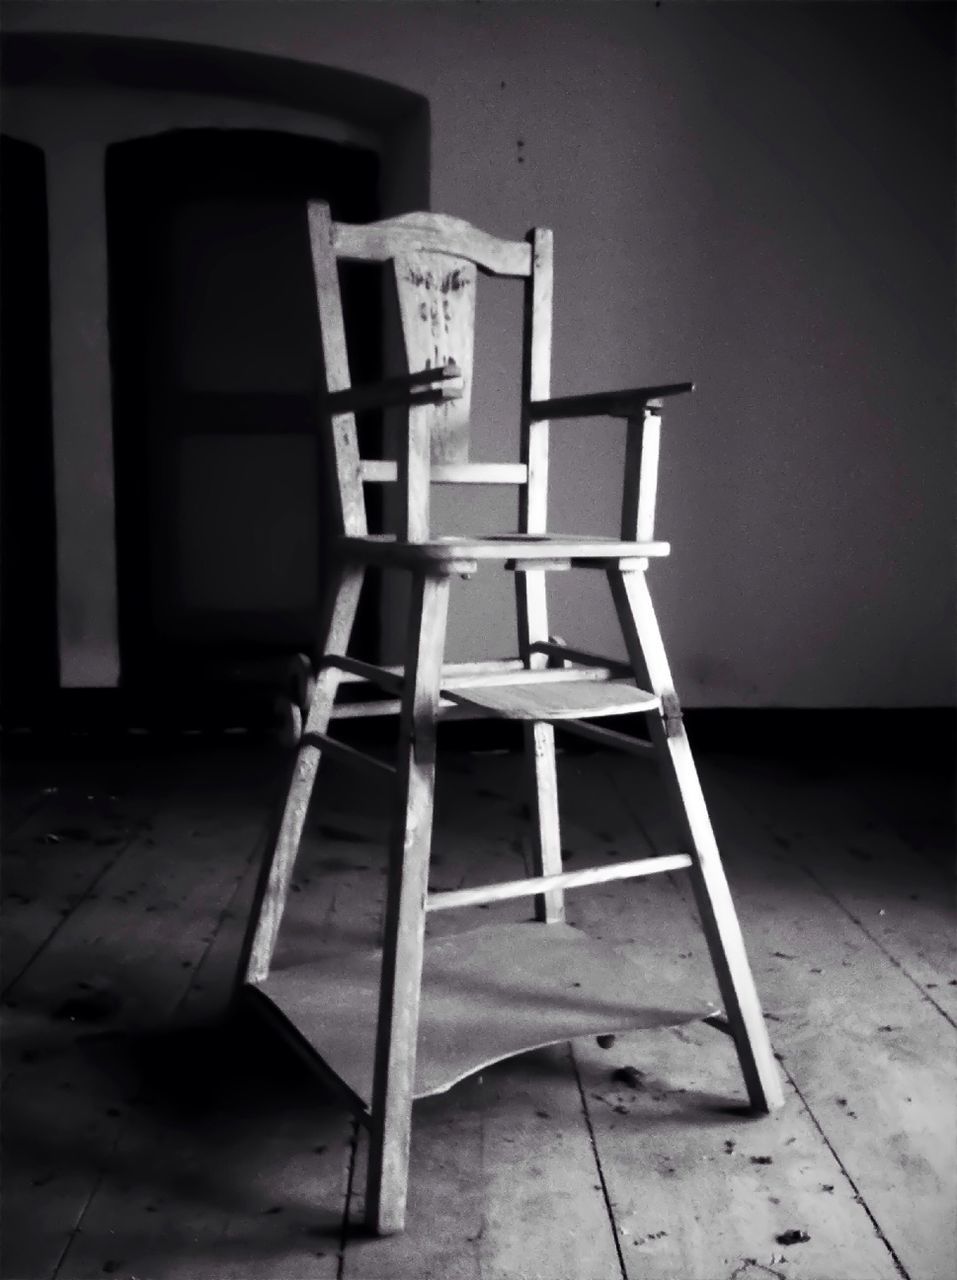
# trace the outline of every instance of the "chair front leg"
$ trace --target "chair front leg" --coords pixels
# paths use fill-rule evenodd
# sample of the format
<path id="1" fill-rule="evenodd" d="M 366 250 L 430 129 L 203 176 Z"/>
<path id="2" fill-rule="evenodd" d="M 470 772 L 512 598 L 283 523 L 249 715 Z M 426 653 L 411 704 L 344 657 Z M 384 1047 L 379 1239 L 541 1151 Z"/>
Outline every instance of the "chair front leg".
<path id="1" fill-rule="evenodd" d="M 402 1231 L 406 1204 L 416 1052 L 435 783 L 436 724 L 449 595 L 449 579 L 418 575 L 413 582 L 397 768 L 396 809 L 389 866 L 370 1131 L 370 1144 L 366 1200 L 367 1223 L 378 1235 Z"/>
<path id="2" fill-rule="evenodd" d="M 535 876 L 561 874 L 562 868 L 555 732 L 551 724 L 535 722 L 523 725 L 525 784 L 531 818 L 532 872 Z M 546 666 L 545 655 L 530 652 L 530 643 L 548 640 L 546 574 L 542 571 L 525 571 L 515 573 L 515 583 L 520 654 L 527 667 Z M 563 923 L 565 918 L 563 889 L 551 889 L 534 897 L 535 919 L 545 923 Z"/>

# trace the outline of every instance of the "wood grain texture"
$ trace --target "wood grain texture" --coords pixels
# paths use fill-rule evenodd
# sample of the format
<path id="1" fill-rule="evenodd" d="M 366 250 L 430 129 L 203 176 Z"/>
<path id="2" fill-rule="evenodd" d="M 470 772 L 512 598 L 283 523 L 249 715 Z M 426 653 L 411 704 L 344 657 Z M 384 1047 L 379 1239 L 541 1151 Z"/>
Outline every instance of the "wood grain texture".
<path id="1" fill-rule="evenodd" d="M 140 1104 L 128 1074 L 104 1071 L 100 1060 L 114 1061 L 117 1047 L 166 1024 L 179 1005 L 219 923 L 221 909 L 261 841 L 267 809 L 261 785 L 235 789 L 245 771 L 235 768 L 227 791 L 208 776 L 194 779 L 185 768 L 148 828 L 142 830 L 54 934 L 7 994 L 3 1036 L 8 1078 L 3 1091 L 5 1166 L 3 1206 L 3 1274 L 11 1278 L 51 1275 L 76 1242 L 75 1229 L 128 1126 L 137 1125 Z M 83 1274 L 67 1263 L 62 1274 Z M 233 852 L 226 858 L 220 840 Z"/>
<path id="2" fill-rule="evenodd" d="M 653 710 L 658 704 L 657 696 L 636 688 L 629 682 L 618 680 L 602 681 L 586 678 L 594 673 L 594 668 L 582 677 L 542 682 L 532 673 L 525 684 L 511 683 L 466 690 L 446 688 L 444 693 L 450 700 L 476 706 L 505 719 L 554 721 L 625 714 Z M 576 674 L 572 672 L 560 672 L 562 676 Z"/>
<path id="3" fill-rule="evenodd" d="M 386 1235 L 402 1229 L 405 1216 L 425 921 L 435 782 L 436 723 L 450 588 L 447 579 L 418 575 L 413 582 L 406 647 L 406 683 L 401 714 L 394 815 L 391 835 L 382 959 L 380 975 L 370 1126 L 370 1153 L 366 1197 L 367 1222 L 374 1232 Z"/>
<path id="4" fill-rule="evenodd" d="M 957 1140 L 957 1032 L 867 932 L 808 873 L 800 854 L 777 843 L 770 832 L 779 830 L 765 802 L 761 763 L 739 768 L 729 789 L 727 770 L 706 772 L 716 828 L 728 853 L 737 906 L 748 934 L 755 974 L 773 1017 L 770 1023 L 783 1068 L 840 1165 L 840 1179 L 870 1216 L 871 1226 L 895 1274 L 934 1277 L 946 1274 L 957 1243 L 957 1201 L 953 1153 Z M 623 794 L 658 848 L 674 837 L 670 827 L 648 803 L 648 782 L 637 778 Z M 815 812 L 814 787 L 796 770 L 788 771 L 791 813 L 798 817 Z M 863 1228 L 834 1251 L 833 1273 L 856 1276 L 852 1247 L 871 1234 Z M 920 891 L 933 893 L 933 880 L 919 875 Z M 749 815 L 756 809 L 771 819 L 770 829 Z M 689 894 L 685 900 L 690 914 L 697 905 Z M 830 842 L 839 849 L 839 829 Z M 684 898 L 684 886 L 678 880 L 675 889 Z"/>
<path id="5" fill-rule="evenodd" d="M 365 225 L 335 224 L 335 247 L 340 256 L 347 259 L 369 261 L 385 261 L 400 253 L 434 253 L 467 259 L 491 274 L 520 277 L 528 276 L 531 266 L 531 255 L 528 245 L 495 237 L 465 221 L 445 214 L 416 212 Z"/>
<path id="6" fill-rule="evenodd" d="M 774 848 L 792 851 L 805 871 L 872 940 L 934 1006 L 957 1027 L 957 983 L 939 981 L 941 973 L 957 974 L 957 918 L 951 876 L 945 868 L 921 864 L 895 831 L 877 820 L 877 796 L 855 804 L 846 787 L 840 788 L 827 780 L 808 779 L 804 788 L 814 799 L 803 812 L 795 803 L 793 789 L 779 768 L 756 770 L 752 794 L 735 785 L 728 769 L 713 768 L 712 772 L 768 838 Z"/>
<path id="7" fill-rule="evenodd" d="M 899 1274 L 835 1154 L 824 1141 L 813 1117 L 788 1083 L 788 1105 L 770 1115 L 749 1118 L 743 1105 L 740 1071 L 732 1041 L 699 1023 L 669 1031 L 622 1035 L 605 1051 L 586 1038 L 575 1042 L 573 1050 L 600 1166 L 613 1210 L 626 1275 L 635 1279 L 756 1280 L 769 1274 L 813 1280 L 829 1277 L 893 1277 Z M 618 939 L 625 950 L 654 963 L 655 974 L 679 974 L 707 996 L 720 1000 L 707 949 L 703 944 L 689 877 L 682 874 L 629 882 L 627 894 L 601 884 L 568 898 L 572 921 L 590 933 Z M 561 758 L 560 777 L 568 822 L 573 829 L 576 858 L 590 860 L 606 855 L 610 839 L 623 857 L 673 848 L 677 826 L 655 773 L 609 753 Z M 791 1248 L 780 1246 L 775 1237 L 791 1228 L 806 1229 L 811 1239 Z M 803 921 L 803 954 L 812 956 L 817 948 L 813 926 Z M 746 793 L 750 774 L 742 767 L 736 783 Z M 784 1023 L 774 1021 L 775 1048 L 780 1048 Z M 772 932 L 782 902 L 764 917 Z M 724 840 L 738 853 L 742 842 L 728 831 Z M 754 921 L 742 903 L 743 920 L 751 936 Z"/>
<path id="8" fill-rule="evenodd" d="M 897 832 L 947 853 L 952 831 L 946 781 L 916 774 L 912 761 L 866 768 L 852 761 L 783 764 L 728 754 L 701 760 L 702 778 L 775 1044 L 787 1073 L 788 1106 L 770 1116 L 747 1119 L 733 1042 L 703 1026 L 620 1035 L 611 1050 L 585 1040 L 512 1058 L 416 1106 L 406 1233 L 372 1241 L 362 1230 L 365 1139 L 353 1169 L 349 1118 L 260 1026 L 246 1042 L 211 1028 L 228 1004 L 276 757 L 261 759 L 257 782 L 244 763 L 248 748 L 217 758 L 195 746 L 142 769 L 191 783 L 160 801 L 160 817 L 103 882 L 72 907 L 87 923 L 50 936 L 41 986 L 53 1000 L 81 995 L 100 969 L 117 974 L 123 1007 L 143 1010 L 146 1039 L 127 1036 L 123 1020 L 72 1024 L 27 1001 L 5 1008 L 4 1069 L 18 1077 L 4 1097 L 4 1257 L 5 1280 L 52 1276 L 65 1241 L 79 1227 L 58 1279 L 112 1274 L 172 1280 L 346 1276 L 352 1280 L 508 1280 L 527 1275 L 562 1280 L 628 1275 L 637 1280 L 758 1280 L 776 1272 L 802 1280 L 946 1276 L 956 1245 L 954 1030 L 941 1011 L 954 972 L 935 939 L 953 913 L 953 875 Z M 328 760 L 322 818 L 307 825 L 277 951 L 275 970 L 319 960 L 317 948 L 375 948 L 379 935 L 388 812 L 386 792 Z M 453 754 L 442 756 L 430 884 L 438 892 L 530 874 L 518 756 Z M 611 753 L 567 753 L 559 757 L 565 867 L 646 856 L 675 846 L 679 831 L 653 772 Z M 587 887 L 567 897 L 572 923 L 631 955 L 649 974 L 670 973 L 706 998 L 720 999 L 687 876 L 682 873 Z M 85 800 L 112 792 L 115 776 L 84 751 L 73 765 L 81 816 L 95 838 L 116 836 L 126 797 L 112 815 Z M 430 938 L 529 916 L 525 901 L 430 915 Z M 38 884 L 55 904 L 73 894 L 69 859 L 57 852 Z M 806 1228 L 810 1241 L 781 1247 L 774 1237 L 790 1228 Z M 65 785 L 65 775 L 42 769 L 40 783 Z M 259 818 L 245 801 L 259 787 Z"/>
<path id="9" fill-rule="evenodd" d="M 476 272 L 474 264 L 464 259 L 420 252 L 396 254 L 393 263 L 406 357 L 409 371 L 453 365 L 458 369 L 455 399 L 410 409 L 410 436 L 418 432 L 428 438 L 431 463 L 468 463 L 476 296 Z"/>

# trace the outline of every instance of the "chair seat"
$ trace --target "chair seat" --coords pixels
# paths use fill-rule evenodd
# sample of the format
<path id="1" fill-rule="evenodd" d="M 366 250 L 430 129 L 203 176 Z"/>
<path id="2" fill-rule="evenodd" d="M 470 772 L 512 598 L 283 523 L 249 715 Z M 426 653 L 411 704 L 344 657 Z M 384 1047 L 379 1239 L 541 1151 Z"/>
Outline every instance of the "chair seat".
<path id="1" fill-rule="evenodd" d="M 559 682 L 537 682 L 532 676 L 527 682 L 517 683 L 513 682 L 462 689 L 443 689 L 442 697 L 467 706 L 477 707 L 499 718 L 535 721 L 571 720 L 652 711 L 660 705 L 660 699 L 653 694 L 637 688 L 628 680 L 573 679 Z"/>
<path id="2" fill-rule="evenodd" d="M 671 544 L 663 541 L 625 541 L 610 537 L 552 534 L 534 535 L 511 533 L 484 537 L 442 537 L 423 542 L 399 541 L 394 535 L 373 535 L 340 537 L 338 547 L 344 559 L 355 562 L 421 567 L 433 564 L 437 567 L 466 561 L 555 560 L 619 561 L 623 559 L 639 559 L 668 556 Z"/>

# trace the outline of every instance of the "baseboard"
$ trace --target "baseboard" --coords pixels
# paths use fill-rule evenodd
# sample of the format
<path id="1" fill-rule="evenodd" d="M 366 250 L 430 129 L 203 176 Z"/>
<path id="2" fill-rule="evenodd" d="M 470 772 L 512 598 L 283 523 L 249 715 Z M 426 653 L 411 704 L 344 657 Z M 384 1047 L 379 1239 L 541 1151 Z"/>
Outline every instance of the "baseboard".
<path id="1" fill-rule="evenodd" d="M 957 710 L 950 708 L 900 708 L 888 709 L 694 708 L 685 710 L 685 721 L 694 751 L 807 761 L 852 760 L 929 764 L 948 770 L 957 763 Z M 63 690 L 45 702 L 37 701 L 29 711 L 0 718 L 6 745 L 31 740 L 35 747 L 78 737 L 109 743 L 133 735 L 172 742 L 184 737 L 233 735 L 252 743 L 274 741 L 281 720 L 273 706 L 277 689 L 248 685 L 184 691 L 180 697 L 168 690 L 151 699 L 121 690 Z M 440 730 L 440 743 L 451 749 L 481 751 L 519 750 L 522 740 L 521 726 L 513 722 L 487 720 L 448 722 Z M 349 742 L 372 744 L 386 742 L 395 736 L 394 719 L 340 721 L 335 732 Z M 644 737 L 643 716 L 615 717 L 615 729 Z M 561 745 L 569 752 L 586 752 L 596 749 L 580 739 L 560 734 Z"/>

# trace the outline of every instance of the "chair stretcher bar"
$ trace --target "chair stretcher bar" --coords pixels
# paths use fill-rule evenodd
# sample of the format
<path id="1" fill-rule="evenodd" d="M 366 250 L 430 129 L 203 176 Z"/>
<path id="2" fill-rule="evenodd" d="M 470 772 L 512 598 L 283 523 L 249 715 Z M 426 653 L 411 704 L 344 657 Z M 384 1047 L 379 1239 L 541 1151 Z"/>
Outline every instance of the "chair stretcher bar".
<path id="1" fill-rule="evenodd" d="M 519 897 L 534 896 L 550 890 L 580 887 L 622 879 L 634 878 L 688 868 L 692 860 L 688 854 L 672 854 L 545 876 L 502 882 L 485 886 L 430 894 L 426 901 L 426 911 L 433 911 L 485 904 Z"/>

